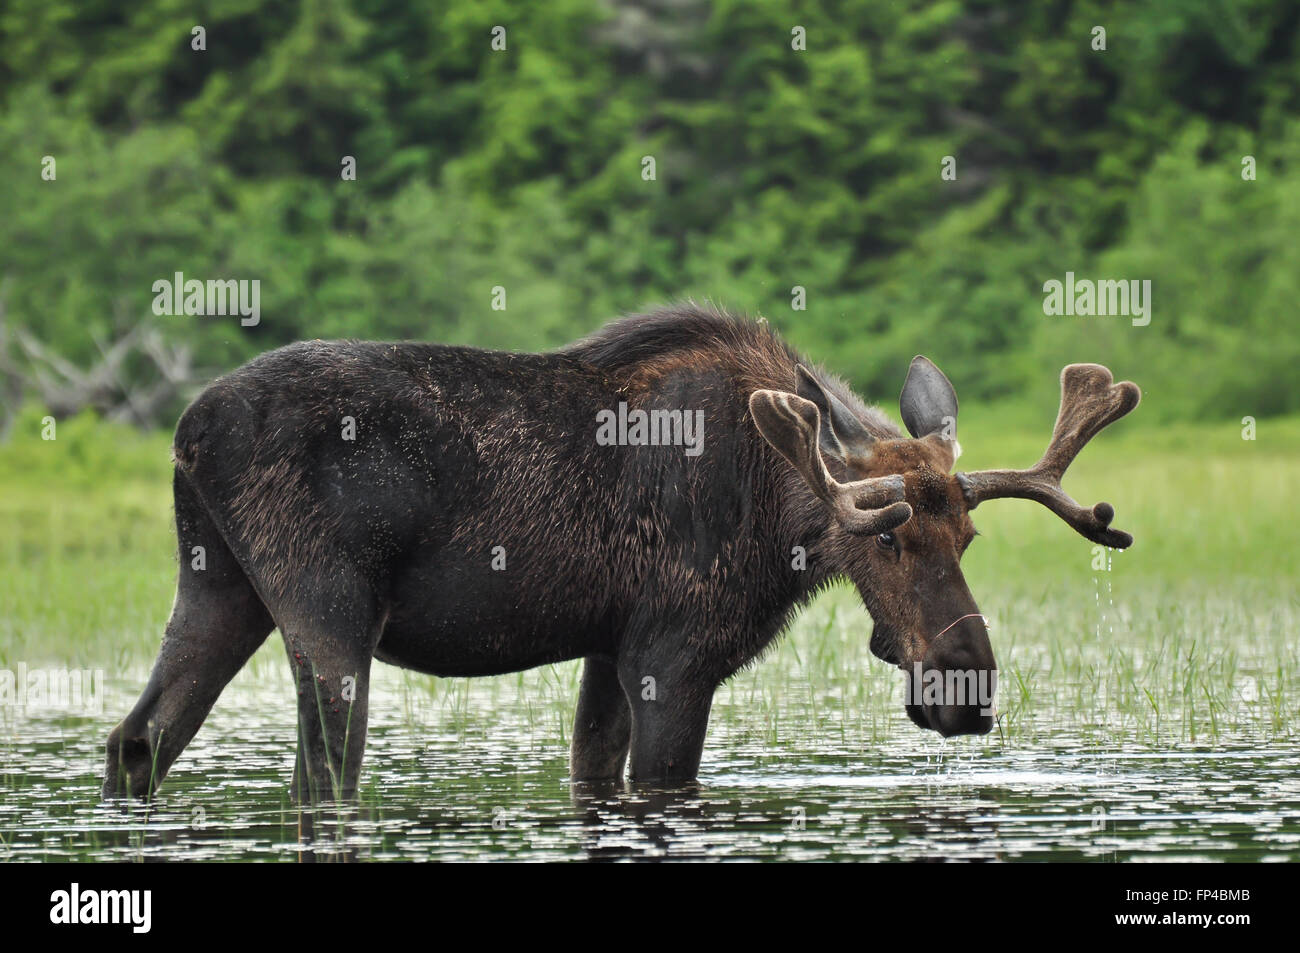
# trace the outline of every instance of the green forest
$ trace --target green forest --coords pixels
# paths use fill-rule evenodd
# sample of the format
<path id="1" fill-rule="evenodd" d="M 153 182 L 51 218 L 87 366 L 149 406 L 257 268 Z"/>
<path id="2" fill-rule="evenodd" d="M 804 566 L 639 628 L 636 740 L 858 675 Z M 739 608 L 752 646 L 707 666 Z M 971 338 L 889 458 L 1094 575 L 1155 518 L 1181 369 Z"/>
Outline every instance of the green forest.
<path id="1" fill-rule="evenodd" d="M 257 353 L 298 338 L 409 338 L 531 351 L 562 345 L 617 315 L 687 298 L 765 317 L 794 343 L 875 399 L 892 400 L 911 355 L 924 351 L 949 372 L 964 399 L 1055 402 L 1056 373 L 1068 361 L 1099 361 L 1143 385 L 1146 422 L 1267 416 L 1300 410 L 1294 313 L 1300 282 L 1300 4 L 1267 0 L 1192 0 L 1152 3 L 791 0 L 572 0 L 429 3 L 406 0 L 136 0 L 9 0 L 0 9 L 0 292 L 5 417 L 26 401 L 107 412 L 125 393 L 146 394 L 137 422 L 170 427 L 192 388 Z M 153 284 L 178 272 L 198 278 L 259 280 L 261 321 L 247 328 L 231 316 L 155 315 Z M 1044 282 L 1079 278 L 1151 281 L 1150 319 L 1044 314 Z"/>

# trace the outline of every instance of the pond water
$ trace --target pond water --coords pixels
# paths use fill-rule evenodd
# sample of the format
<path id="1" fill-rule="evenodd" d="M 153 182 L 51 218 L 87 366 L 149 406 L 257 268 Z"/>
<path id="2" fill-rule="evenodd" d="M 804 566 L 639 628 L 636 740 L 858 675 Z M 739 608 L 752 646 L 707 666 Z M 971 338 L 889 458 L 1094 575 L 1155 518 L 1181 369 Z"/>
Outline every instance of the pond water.
<path id="1" fill-rule="evenodd" d="M 1022 730 L 948 742 L 912 728 L 893 693 L 865 713 L 834 686 L 816 689 L 796 676 L 778 674 L 779 699 L 756 702 L 744 684 L 719 692 L 698 790 L 573 790 L 567 780 L 567 728 L 576 694 L 576 670 L 570 666 L 492 680 L 440 682 L 386 669 L 376 670 L 361 801 L 356 808 L 302 815 L 286 801 L 295 732 L 289 682 L 255 666 L 232 684 L 151 805 L 104 805 L 98 801 L 104 737 L 144 684 L 144 672 L 107 682 L 102 714 L 8 708 L 0 716 L 0 858 L 11 860 L 519 860 L 684 858 L 822 860 L 858 859 L 1003 860 L 1288 859 L 1300 844 L 1300 757 L 1295 746 L 1224 732 L 1213 742 L 1137 740 L 1133 732 L 1100 732 L 1085 719 L 1047 731 Z"/>

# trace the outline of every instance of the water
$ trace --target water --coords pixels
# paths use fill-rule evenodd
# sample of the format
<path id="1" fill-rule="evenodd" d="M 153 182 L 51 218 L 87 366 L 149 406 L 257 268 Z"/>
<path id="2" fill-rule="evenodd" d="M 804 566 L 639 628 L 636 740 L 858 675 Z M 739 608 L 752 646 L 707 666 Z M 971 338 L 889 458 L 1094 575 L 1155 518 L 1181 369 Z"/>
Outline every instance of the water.
<path id="1" fill-rule="evenodd" d="M 1293 744 L 1262 740 L 1245 729 L 1221 734 L 1214 744 L 1141 740 L 1130 731 L 1100 735 L 1087 717 L 1062 727 L 1044 696 L 1037 715 L 1053 728 L 947 742 L 911 727 L 886 672 L 870 685 L 881 696 L 866 707 L 833 680 L 804 679 L 777 665 L 718 695 L 698 791 L 572 790 L 566 779 L 568 726 L 577 689 L 572 666 L 492 680 L 438 682 L 384 668 L 376 672 L 361 802 L 357 809 L 303 816 L 286 801 L 295 732 L 291 689 L 285 677 L 256 669 L 239 676 L 177 764 L 153 805 L 124 808 L 98 801 L 104 737 L 143 686 L 143 673 L 109 681 L 103 714 L 80 716 L 63 711 L 6 709 L 0 717 L 0 857 L 12 860 L 531 860 L 665 858 L 828 860 L 1279 860 L 1293 857 L 1300 842 L 1300 753 Z M 767 697 L 753 694 L 771 679 Z"/>

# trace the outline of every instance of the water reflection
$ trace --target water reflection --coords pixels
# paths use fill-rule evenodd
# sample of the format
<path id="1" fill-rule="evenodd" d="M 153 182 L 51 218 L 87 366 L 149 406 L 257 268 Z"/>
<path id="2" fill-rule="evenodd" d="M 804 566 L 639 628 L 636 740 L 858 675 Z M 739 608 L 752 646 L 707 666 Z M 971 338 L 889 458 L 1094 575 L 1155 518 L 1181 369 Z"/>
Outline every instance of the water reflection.
<path id="1" fill-rule="evenodd" d="M 385 702 L 374 706 L 361 804 L 325 805 L 304 813 L 287 800 L 295 727 L 287 691 L 272 680 L 241 679 L 221 702 L 152 805 L 98 802 L 101 747 L 114 713 L 126 710 L 136 683 L 126 679 L 102 717 L 78 718 L 52 713 L 10 712 L 0 724 L 0 857 L 21 860 L 252 860 L 317 863 L 386 860 L 665 860 L 688 859 L 1126 860 L 1156 858 L 1290 859 L 1300 846 L 1300 755 L 1293 747 L 1227 734 L 1214 746 L 1175 745 L 1157 749 L 1130 739 L 1104 748 L 1082 731 L 1041 732 L 1051 743 L 1015 739 L 943 745 L 901 724 L 887 732 L 829 732 L 813 723 L 774 740 L 724 709 L 712 729 L 700 785 L 669 791 L 625 785 L 570 785 L 566 778 L 565 704 L 550 704 L 539 714 L 535 700 L 503 691 L 494 699 L 409 697 L 399 682 L 382 686 Z"/>

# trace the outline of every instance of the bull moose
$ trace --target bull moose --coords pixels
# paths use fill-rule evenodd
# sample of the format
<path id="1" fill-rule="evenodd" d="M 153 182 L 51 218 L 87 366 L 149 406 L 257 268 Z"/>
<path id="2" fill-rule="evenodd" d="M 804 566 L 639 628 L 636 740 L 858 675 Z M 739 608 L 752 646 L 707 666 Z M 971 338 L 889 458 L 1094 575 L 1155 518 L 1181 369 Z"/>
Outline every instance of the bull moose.
<path id="1" fill-rule="evenodd" d="M 912 361 L 899 402 L 908 437 L 835 377 L 809 364 L 762 322 L 688 305 L 616 320 L 585 340 L 539 355 L 419 343 L 305 342 L 271 351 L 212 383 L 182 414 L 174 438 L 174 506 L 181 564 L 176 599 L 150 680 L 135 707 L 108 737 L 104 795 L 150 796 L 198 729 L 226 684 L 278 626 L 298 688 L 298 748 L 291 790 L 297 801 L 354 796 L 362 762 L 372 658 L 438 676 L 487 676 L 581 658 L 584 666 L 571 746 L 571 778 L 678 783 L 697 776 L 714 690 L 775 640 L 800 606 L 829 581 L 848 577 L 875 622 L 869 649 L 913 680 L 931 673 L 995 673 L 996 665 L 985 624 L 958 565 L 975 532 L 968 512 L 987 499 L 1018 497 L 1042 502 L 1090 541 L 1123 549 L 1133 538 L 1113 528 L 1111 506 L 1081 507 L 1060 488 L 1066 467 L 1094 434 L 1138 405 L 1140 389 L 1092 363 L 1064 368 L 1059 416 L 1047 451 L 1032 469 L 955 473 L 957 397 L 948 379 L 924 356 Z M 913 697 L 905 707 L 913 723 L 946 736 L 989 732 L 993 716 L 985 700 Z M 691 447 L 680 445 L 693 415 L 703 424 Z"/>

